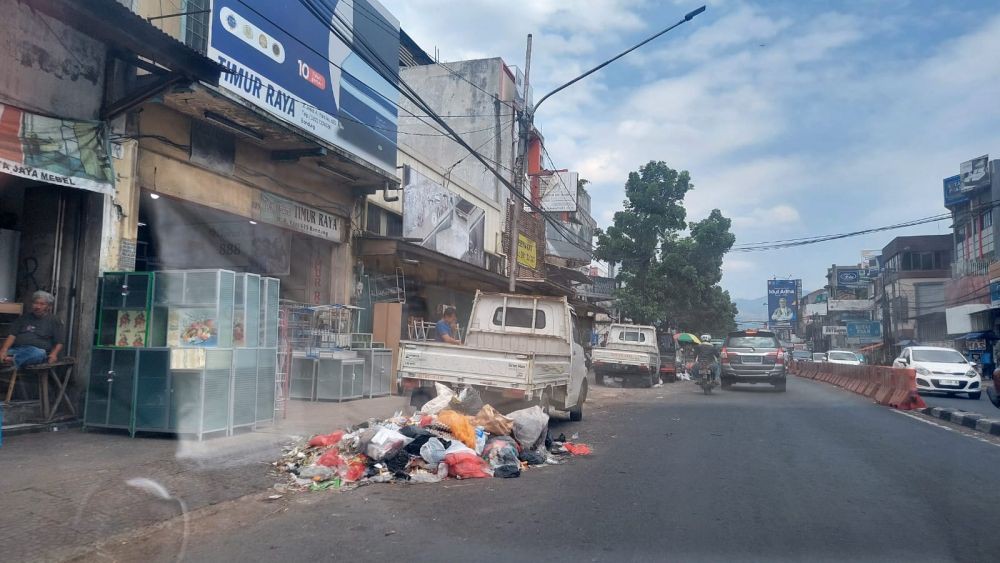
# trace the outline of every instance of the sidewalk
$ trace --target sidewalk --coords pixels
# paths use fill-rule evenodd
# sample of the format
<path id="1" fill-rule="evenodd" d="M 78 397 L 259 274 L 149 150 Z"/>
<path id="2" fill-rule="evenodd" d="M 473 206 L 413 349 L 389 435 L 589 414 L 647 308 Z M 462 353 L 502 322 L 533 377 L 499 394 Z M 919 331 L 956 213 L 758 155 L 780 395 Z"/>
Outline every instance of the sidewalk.
<path id="1" fill-rule="evenodd" d="M 188 512 L 270 488 L 278 481 L 271 473 L 270 463 L 277 459 L 281 446 L 296 437 L 340 429 L 374 417 L 382 418 L 404 408 L 407 398 L 395 396 L 341 403 L 320 403 L 290 402 L 287 417 L 276 426 L 241 435 L 198 442 L 157 436 L 130 438 L 124 433 L 76 430 L 5 437 L 0 452 L 0 547 L 0 557 L 8 561 L 57 560 L 72 556 L 80 548 L 107 537 L 170 519 L 181 513 L 177 500 L 158 500 L 151 493 L 125 484 L 129 479 L 146 478 L 160 484 L 173 498 L 182 500 Z"/>

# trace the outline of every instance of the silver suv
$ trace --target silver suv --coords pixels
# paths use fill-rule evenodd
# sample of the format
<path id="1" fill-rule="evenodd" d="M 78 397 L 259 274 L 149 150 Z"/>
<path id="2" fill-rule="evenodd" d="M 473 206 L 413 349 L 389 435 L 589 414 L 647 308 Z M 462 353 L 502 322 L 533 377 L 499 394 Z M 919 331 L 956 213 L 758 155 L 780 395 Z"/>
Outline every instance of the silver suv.
<path id="1" fill-rule="evenodd" d="M 786 388 L 785 354 L 778 339 L 773 332 L 752 330 L 729 332 L 720 353 L 721 361 L 721 381 L 723 390 L 735 383 L 772 384 L 778 392 L 783 392 Z"/>

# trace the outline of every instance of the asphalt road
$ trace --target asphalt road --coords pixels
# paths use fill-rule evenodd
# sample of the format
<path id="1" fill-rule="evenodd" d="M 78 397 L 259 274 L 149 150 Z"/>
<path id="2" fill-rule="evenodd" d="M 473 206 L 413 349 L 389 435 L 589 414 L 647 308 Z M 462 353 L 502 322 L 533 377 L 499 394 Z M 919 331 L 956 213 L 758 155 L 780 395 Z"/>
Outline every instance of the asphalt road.
<path id="1" fill-rule="evenodd" d="M 1000 554 L 1000 538 L 994 522 L 1000 512 L 1000 492 L 983 484 L 983 477 L 1000 465 L 1000 446 L 881 407 L 864 398 L 821 383 L 793 378 L 783 395 L 761 387 L 747 387 L 705 396 L 692 383 L 680 382 L 657 389 L 595 389 L 584 423 L 556 422 L 556 432 L 575 433 L 595 448 L 594 456 L 576 458 L 563 465 L 525 472 L 520 479 L 456 481 L 427 485 L 375 485 L 344 493 L 303 493 L 269 503 L 256 499 L 192 523 L 185 554 L 188 561 L 515 561 L 536 560 L 559 561 L 782 561 L 829 560 L 988 561 Z M 179 541 L 165 529 L 144 540 L 111 547 L 95 559 L 166 561 L 177 556 Z"/>
<path id="2" fill-rule="evenodd" d="M 970 412 L 978 413 L 991 418 L 1000 419 L 1000 409 L 998 409 L 990 402 L 986 393 L 985 389 L 994 383 L 989 380 L 984 380 L 980 400 L 974 400 L 970 399 L 965 395 L 949 395 L 934 393 L 926 393 L 921 395 L 928 406 L 947 408 L 953 408 Z"/>

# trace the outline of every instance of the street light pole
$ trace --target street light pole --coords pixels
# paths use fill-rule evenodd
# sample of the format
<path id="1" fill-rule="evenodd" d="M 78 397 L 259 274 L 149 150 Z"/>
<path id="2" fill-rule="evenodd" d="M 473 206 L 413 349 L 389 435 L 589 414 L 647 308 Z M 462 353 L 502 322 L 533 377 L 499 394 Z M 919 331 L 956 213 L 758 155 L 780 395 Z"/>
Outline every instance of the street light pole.
<path id="1" fill-rule="evenodd" d="M 649 37 L 552 90 L 531 107 L 528 103 L 529 77 L 532 35 L 528 34 L 526 54 L 524 88 L 524 98 L 525 108 L 519 117 L 520 131 L 518 147 L 517 174 L 515 185 L 519 195 L 524 195 L 523 187 L 527 172 L 527 155 L 529 134 L 533 127 L 534 114 L 538 107 L 551 96 L 601 69 L 681 25 L 689 21 L 706 10 L 704 5 L 687 13 L 681 20 Z M 519 238 L 518 222 L 521 204 L 520 199 L 516 194 L 511 217 L 510 238 L 508 262 L 509 275 L 508 288 L 511 293 L 516 292 L 516 282 L 517 260 L 516 255 Z"/>

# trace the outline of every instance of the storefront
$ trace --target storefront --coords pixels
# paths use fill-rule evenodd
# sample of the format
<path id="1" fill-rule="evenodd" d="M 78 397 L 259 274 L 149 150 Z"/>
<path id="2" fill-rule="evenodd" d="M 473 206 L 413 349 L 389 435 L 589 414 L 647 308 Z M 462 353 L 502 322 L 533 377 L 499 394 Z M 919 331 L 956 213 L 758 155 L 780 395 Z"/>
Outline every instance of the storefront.
<path id="1" fill-rule="evenodd" d="M 93 328 L 93 301 L 87 297 L 95 294 L 98 275 L 97 258 L 100 251 L 101 214 L 105 195 L 113 191 L 110 159 L 105 148 L 106 138 L 103 123 L 43 116 L 9 105 L 0 105 L 0 336 L 6 337 L 8 324 L 29 308 L 33 293 L 40 290 L 51 293 L 55 298 L 53 313 L 65 328 L 65 355 L 86 361 Z M 13 397 L 25 408 L 8 407 L 4 424 L 30 420 L 37 416 L 37 392 L 33 386 L 21 386 Z M 76 386 L 69 393 L 75 394 Z"/>

